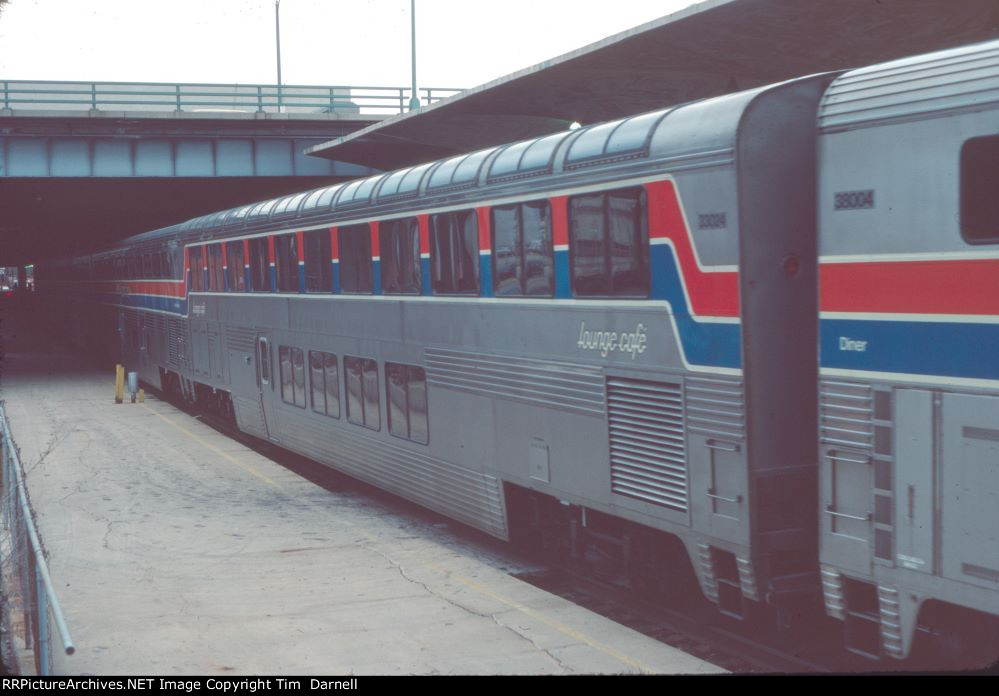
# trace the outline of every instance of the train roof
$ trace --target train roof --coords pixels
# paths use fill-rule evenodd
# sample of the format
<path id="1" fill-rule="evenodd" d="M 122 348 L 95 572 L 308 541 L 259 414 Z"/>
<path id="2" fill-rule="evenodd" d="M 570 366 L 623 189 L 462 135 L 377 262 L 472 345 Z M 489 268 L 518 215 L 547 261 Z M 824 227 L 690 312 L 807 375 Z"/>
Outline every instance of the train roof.
<path id="1" fill-rule="evenodd" d="M 494 147 L 363 178 L 220 211 L 124 240 L 118 248 L 173 238 L 186 242 L 228 237 L 271 228 L 276 224 L 286 228 L 345 218 L 366 206 L 391 204 L 424 195 L 438 196 L 532 179 L 556 173 L 570 173 L 629 161 L 664 162 L 670 170 L 732 163 L 740 119 L 755 97 L 780 85 L 771 85 L 728 95 L 695 101 L 625 118 Z M 994 77 L 999 60 L 999 40 L 884 63 L 839 74 L 818 77 L 832 81 L 819 110 L 820 129 L 848 127 L 942 109 L 974 107 L 999 101 L 999 78 Z M 780 84 L 817 79 L 815 75 Z"/>
<path id="2" fill-rule="evenodd" d="M 974 109 L 999 102 L 999 40 L 892 61 L 848 72 L 834 80 L 827 91 L 820 106 L 819 127 L 824 131 L 870 126 L 886 122 L 957 110 Z"/>
<path id="3" fill-rule="evenodd" d="M 366 206 L 396 203 L 424 194 L 436 196 L 527 180 L 559 172 L 572 172 L 632 160 L 664 160 L 702 165 L 731 161 L 739 119 L 749 102 L 767 87 L 704 100 L 443 159 L 330 186 L 216 212 L 128 239 L 122 245 L 143 243 L 174 236 L 190 241 L 231 236 L 275 226 L 290 227 L 343 213 L 347 215 Z"/>

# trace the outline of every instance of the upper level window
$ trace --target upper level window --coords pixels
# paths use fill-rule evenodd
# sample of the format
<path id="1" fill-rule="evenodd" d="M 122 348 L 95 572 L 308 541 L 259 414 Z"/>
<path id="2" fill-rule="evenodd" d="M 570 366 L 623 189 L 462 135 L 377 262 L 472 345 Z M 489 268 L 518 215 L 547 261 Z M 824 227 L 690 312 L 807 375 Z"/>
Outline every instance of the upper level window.
<path id="1" fill-rule="evenodd" d="M 372 255 L 370 226 L 366 224 L 348 226 L 339 228 L 339 242 L 341 285 L 342 291 L 346 293 L 373 293 Z"/>
<path id="2" fill-rule="evenodd" d="M 183 265 L 178 261 L 182 253 L 179 248 L 175 248 L 163 253 L 163 268 L 164 276 L 168 278 L 176 278 L 178 275 L 182 275 L 176 269 Z"/>
<path id="3" fill-rule="evenodd" d="M 303 351 L 298 348 L 279 346 L 279 359 L 282 401 L 302 408 L 306 407 L 305 374 L 305 369 Z"/>
<path id="4" fill-rule="evenodd" d="M 332 292 L 331 267 L 331 247 L 329 230 L 316 230 L 304 233 L 305 269 L 306 292 Z"/>
<path id="5" fill-rule="evenodd" d="M 406 218 L 383 222 L 379 226 L 379 239 L 382 291 L 387 294 L 419 294 L 421 290 L 419 227 L 417 218 Z"/>
<path id="6" fill-rule="evenodd" d="M 477 294 L 479 290 L 479 251 L 477 217 L 475 210 L 470 210 L 434 215 L 430 219 L 430 241 L 432 286 L 435 294 Z"/>
<path id="7" fill-rule="evenodd" d="M 986 136 L 969 139 L 965 142 L 961 150 L 960 175 L 960 214 L 962 235 L 967 242 L 974 244 L 984 244 L 999 243 L 999 136 Z"/>
<path id="8" fill-rule="evenodd" d="M 189 248 L 189 256 L 191 279 L 191 287 L 192 291 L 205 291 L 205 281 L 204 264 L 202 247 L 198 246 Z"/>
<path id="9" fill-rule="evenodd" d="M 208 255 L 208 290 L 219 292 L 224 291 L 223 255 L 221 244 L 212 244 L 207 247 Z"/>
<path id="10" fill-rule="evenodd" d="M 424 444 L 428 444 L 428 418 L 426 376 L 424 368 L 415 366 L 391 363 L 385 363 L 389 430 L 392 435 Z"/>
<path id="11" fill-rule="evenodd" d="M 251 281 L 251 290 L 261 292 L 271 292 L 269 269 L 269 263 L 268 240 L 265 236 L 249 240 Z"/>
<path id="12" fill-rule="evenodd" d="M 603 193 L 583 195 L 569 199 L 569 241 L 573 290 L 577 296 L 609 296 L 648 297 L 649 291 L 648 236 L 645 195 L 643 189 L 635 188 Z"/>
<path id="13" fill-rule="evenodd" d="M 352 423 L 359 424 L 375 430 L 380 430 L 380 408 L 378 388 L 378 377 L 377 364 L 374 360 L 345 356 L 343 362 L 345 377 L 347 413 L 347 419 Z"/>
<path id="14" fill-rule="evenodd" d="M 299 253 L 296 233 L 289 234 L 279 235 L 274 237 L 277 288 L 279 292 L 299 292 Z"/>
<path id="15" fill-rule="evenodd" d="M 227 260 L 228 289 L 231 291 L 241 292 L 245 291 L 245 280 L 244 241 L 228 242 L 226 250 Z"/>
<path id="16" fill-rule="evenodd" d="M 547 201 L 493 207 L 492 212 L 494 280 L 494 293 L 498 296 L 544 296 L 551 297 L 554 293 L 554 269 L 550 207 Z"/>

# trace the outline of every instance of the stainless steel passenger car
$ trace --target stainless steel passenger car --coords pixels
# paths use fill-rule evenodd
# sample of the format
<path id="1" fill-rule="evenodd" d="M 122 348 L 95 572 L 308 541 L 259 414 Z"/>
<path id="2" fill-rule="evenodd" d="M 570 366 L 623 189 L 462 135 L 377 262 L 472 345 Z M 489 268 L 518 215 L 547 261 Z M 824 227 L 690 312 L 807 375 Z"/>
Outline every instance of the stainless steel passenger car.
<path id="1" fill-rule="evenodd" d="M 928 599 L 999 615 L 995 508 L 999 422 L 997 167 L 999 42 L 844 74 L 814 76 L 488 150 L 223 212 L 127 240 L 114 249 L 49 265 L 39 272 L 70 326 L 116 353 L 147 382 L 230 414 L 239 427 L 495 535 L 535 539 L 557 553 L 615 555 L 638 584 L 657 583 L 675 561 L 689 558 L 703 593 L 727 613 L 740 616 L 757 603 L 793 611 L 823 586 L 828 611 L 846 621 L 853 648 L 902 658 L 909 649 L 919 604 Z"/>
<path id="2" fill-rule="evenodd" d="M 834 81 L 823 98 L 818 117 L 821 340 L 820 426 L 821 556 L 826 605 L 830 614 L 846 621 L 849 644 L 859 650 L 901 657 L 909 653 L 919 613 L 923 624 L 977 622 L 969 613 L 940 611 L 956 606 L 999 615 L 999 226 L 999 43 L 993 42 L 852 71 Z"/>

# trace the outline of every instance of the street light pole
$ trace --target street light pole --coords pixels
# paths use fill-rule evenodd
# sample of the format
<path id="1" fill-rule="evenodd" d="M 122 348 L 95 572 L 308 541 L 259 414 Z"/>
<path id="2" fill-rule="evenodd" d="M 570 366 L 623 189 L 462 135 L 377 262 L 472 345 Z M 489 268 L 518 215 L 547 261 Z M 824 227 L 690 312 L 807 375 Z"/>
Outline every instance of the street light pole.
<path id="1" fill-rule="evenodd" d="M 280 37 L 280 17 L 279 12 L 280 4 L 280 0 L 275 0 L 275 16 L 276 38 L 277 79 L 278 93 L 278 110 L 279 114 L 283 110 L 281 62 Z"/>
<path id="2" fill-rule="evenodd" d="M 420 108 L 421 104 L 417 94 L 416 59 L 416 37 L 415 14 L 415 0 L 411 0 L 411 57 L 412 75 L 411 98 L 409 102 L 409 109 L 412 111 Z"/>

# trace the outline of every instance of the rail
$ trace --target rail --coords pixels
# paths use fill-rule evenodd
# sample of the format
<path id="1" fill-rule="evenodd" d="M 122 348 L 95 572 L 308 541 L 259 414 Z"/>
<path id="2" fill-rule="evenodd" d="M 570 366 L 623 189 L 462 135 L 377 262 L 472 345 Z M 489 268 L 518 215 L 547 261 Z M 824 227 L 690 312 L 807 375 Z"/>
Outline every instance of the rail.
<path id="1" fill-rule="evenodd" d="M 25 646 L 33 646 L 36 674 L 47 677 L 51 674 L 49 620 L 50 612 L 61 638 L 65 654 L 72 655 L 75 651 L 50 575 L 28 502 L 18 452 L 10 432 L 4 405 L 0 401 L 0 442 L 2 465 L 2 495 L 0 512 L 7 534 L 7 550 L 13 562 L 9 572 L 4 568 L 4 600 L 8 599 L 12 589 L 7 583 L 12 580 L 19 581 Z M 12 603 L 7 603 L 7 612 L 14 611 Z"/>
<path id="2" fill-rule="evenodd" d="M 313 114 L 329 113 L 346 115 L 403 113 L 409 109 L 410 87 L 273 85 L 218 84 L 210 83 L 152 83 L 2 80 L 0 84 L 0 108 L 7 110 L 33 109 L 106 111 L 113 110 L 201 113 L 219 112 Z M 427 105 L 458 93 L 460 88 L 427 88 L 416 90 L 421 105 Z"/>

